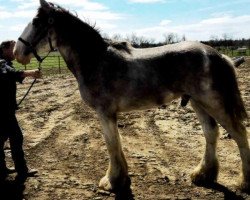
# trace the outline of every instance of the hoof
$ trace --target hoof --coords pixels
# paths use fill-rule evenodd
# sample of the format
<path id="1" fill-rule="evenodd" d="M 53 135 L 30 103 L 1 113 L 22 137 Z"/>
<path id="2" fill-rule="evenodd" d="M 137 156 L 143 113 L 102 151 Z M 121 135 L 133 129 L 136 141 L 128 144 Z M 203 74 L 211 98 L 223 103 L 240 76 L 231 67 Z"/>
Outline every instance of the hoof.
<path id="1" fill-rule="evenodd" d="M 99 185 L 99 187 L 104 190 L 107 191 L 113 191 L 114 188 L 111 183 L 108 177 L 106 176 L 105 176 L 100 180 Z"/>
<path id="2" fill-rule="evenodd" d="M 206 185 L 214 183 L 217 181 L 218 173 L 218 167 L 208 168 L 200 168 L 198 167 L 191 175 L 191 179 L 194 184 L 199 185 Z"/>
<path id="3" fill-rule="evenodd" d="M 106 191 L 113 192 L 121 191 L 122 190 L 127 190 L 125 189 L 130 188 L 131 182 L 130 178 L 128 176 L 122 177 L 124 178 L 119 178 L 115 180 L 113 180 L 106 175 L 100 180 L 99 185 L 100 189 L 102 189 Z"/>

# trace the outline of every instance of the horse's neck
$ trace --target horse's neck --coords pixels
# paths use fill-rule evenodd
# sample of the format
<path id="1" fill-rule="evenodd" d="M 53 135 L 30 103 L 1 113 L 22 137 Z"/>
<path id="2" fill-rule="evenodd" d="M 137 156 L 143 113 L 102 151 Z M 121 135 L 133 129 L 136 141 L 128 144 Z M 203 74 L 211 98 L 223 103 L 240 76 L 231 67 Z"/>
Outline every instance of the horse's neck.
<path id="1" fill-rule="evenodd" d="M 69 24 L 70 32 L 66 33 L 63 29 L 63 25 L 59 24 L 55 30 L 57 37 L 57 42 L 58 48 L 66 63 L 68 67 L 77 78 L 80 75 L 86 78 L 90 77 L 91 73 L 95 73 L 96 67 L 101 60 L 102 56 L 105 52 L 107 48 L 107 44 L 106 43 L 98 32 L 91 27 L 86 24 L 84 25 L 77 21 L 79 26 L 76 26 L 76 24 Z"/>
<path id="2" fill-rule="evenodd" d="M 73 73 L 75 77 L 77 77 L 77 73 L 79 73 L 81 69 L 80 68 L 79 56 L 78 56 L 76 52 L 72 51 L 71 47 L 69 46 L 62 46 L 58 47 L 58 49 L 61 55 L 64 59 L 65 63 L 66 61 L 67 66 L 72 73 Z"/>
<path id="3" fill-rule="evenodd" d="M 95 59 L 93 62 L 87 61 L 88 59 L 89 58 L 84 56 L 86 55 L 82 55 L 81 52 L 78 52 L 74 50 L 69 46 L 60 46 L 62 47 L 58 47 L 60 53 L 64 59 L 66 63 L 68 68 L 73 74 L 77 80 L 80 85 L 85 84 L 90 81 L 89 80 L 89 79 L 94 76 L 95 73 L 98 73 L 98 68 L 99 64 Z"/>
<path id="4" fill-rule="evenodd" d="M 73 18 L 65 18 L 65 23 L 69 25 L 67 29 L 71 31 L 65 31 L 65 26 L 64 22 L 60 22 L 55 28 L 55 30 L 57 41 L 58 48 L 60 48 L 60 46 L 65 49 L 69 50 L 65 55 L 66 57 L 68 53 L 72 54 L 69 52 L 76 51 L 73 53 L 81 59 L 84 57 L 85 62 L 91 62 L 91 63 L 98 58 L 100 54 L 101 54 L 106 50 L 107 46 L 107 44 L 96 30 L 89 25 L 85 23 L 78 20 L 74 19 L 76 17 L 71 17 Z"/>

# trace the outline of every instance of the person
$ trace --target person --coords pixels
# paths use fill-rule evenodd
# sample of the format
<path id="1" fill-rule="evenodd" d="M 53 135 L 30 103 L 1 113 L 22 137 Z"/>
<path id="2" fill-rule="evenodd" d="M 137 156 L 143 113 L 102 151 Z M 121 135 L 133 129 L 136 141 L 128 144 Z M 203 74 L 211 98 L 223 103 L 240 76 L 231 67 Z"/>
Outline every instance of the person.
<path id="1" fill-rule="evenodd" d="M 38 171 L 29 170 L 27 166 L 23 149 L 23 135 L 18 123 L 16 116 L 17 105 L 16 96 L 16 91 L 17 87 L 16 82 L 22 83 L 22 82 L 26 77 L 41 78 L 42 74 L 39 70 L 31 70 L 19 71 L 15 69 L 12 62 L 15 58 L 13 52 L 15 41 L 11 40 L 1 42 L 0 47 L 0 110 L 0 180 L 5 180 L 9 173 L 13 172 L 13 170 L 8 169 L 6 165 L 4 149 L 5 142 L 9 139 L 10 146 L 12 159 L 14 163 L 15 169 L 14 169 L 17 173 L 15 180 L 18 181 L 25 181 L 27 177 L 33 175 Z"/>

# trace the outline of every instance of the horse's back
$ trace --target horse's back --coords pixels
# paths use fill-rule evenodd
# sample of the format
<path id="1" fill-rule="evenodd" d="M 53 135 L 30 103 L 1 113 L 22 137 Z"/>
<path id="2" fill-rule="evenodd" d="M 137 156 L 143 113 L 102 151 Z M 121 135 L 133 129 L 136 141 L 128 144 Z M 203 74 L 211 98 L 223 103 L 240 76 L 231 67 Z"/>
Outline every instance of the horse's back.
<path id="1" fill-rule="evenodd" d="M 135 59 L 148 59 L 156 57 L 160 57 L 164 55 L 177 55 L 190 53 L 197 54 L 217 54 L 216 50 L 202 43 L 193 41 L 185 41 L 173 44 L 169 44 L 157 47 L 147 48 L 131 48 L 130 52 L 130 56 Z"/>

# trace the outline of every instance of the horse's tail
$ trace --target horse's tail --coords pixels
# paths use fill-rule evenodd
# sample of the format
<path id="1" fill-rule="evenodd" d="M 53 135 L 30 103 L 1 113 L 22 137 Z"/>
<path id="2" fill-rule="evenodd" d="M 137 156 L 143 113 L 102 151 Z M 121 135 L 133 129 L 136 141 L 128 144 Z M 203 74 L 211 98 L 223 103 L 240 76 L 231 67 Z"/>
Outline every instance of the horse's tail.
<path id="1" fill-rule="evenodd" d="M 229 62 L 233 63 L 233 66 L 237 68 L 238 67 L 243 63 L 245 62 L 245 58 L 243 56 L 239 57 L 235 57 L 231 58 L 228 56 L 224 54 L 222 54 L 222 57 L 229 61 Z"/>
<path id="2" fill-rule="evenodd" d="M 234 64 L 233 60 L 227 56 L 222 55 L 222 60 L 220 57 L 220 61 L 216 64 L 220 63 L 220 64 L 213 67 L 212 70 L 213 75 L 214 79 L 214 86 L 217 91 L 223 96 L 225 109 L 228 114 L 229 114 L 233 121 L 238 120 L 242 121 L 247 118 L 248 118 L 248 115 L 244 105 L 238 85 Z"/>

